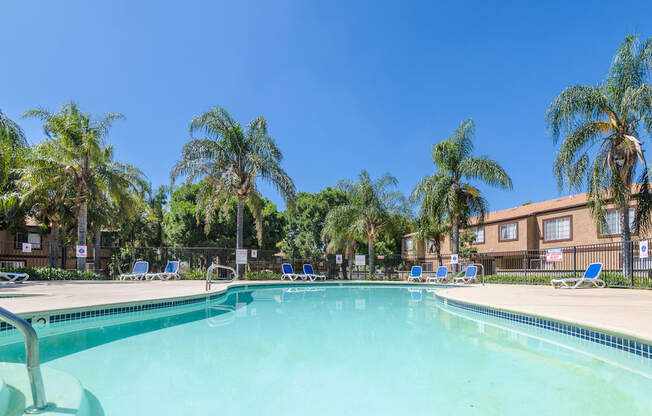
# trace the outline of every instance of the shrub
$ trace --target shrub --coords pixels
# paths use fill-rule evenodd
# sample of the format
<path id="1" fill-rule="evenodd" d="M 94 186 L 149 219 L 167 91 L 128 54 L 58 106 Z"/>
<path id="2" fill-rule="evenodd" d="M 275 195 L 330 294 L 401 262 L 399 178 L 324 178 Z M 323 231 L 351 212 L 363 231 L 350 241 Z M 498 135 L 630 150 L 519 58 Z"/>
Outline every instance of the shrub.
<path id="1" fill-rule="evenodd" d="M 250 271 L 245 273 L 244 278 L 246 280 L 280 280 L 280 274 L 267 271 L 256 272 L 254 271 Z"/>

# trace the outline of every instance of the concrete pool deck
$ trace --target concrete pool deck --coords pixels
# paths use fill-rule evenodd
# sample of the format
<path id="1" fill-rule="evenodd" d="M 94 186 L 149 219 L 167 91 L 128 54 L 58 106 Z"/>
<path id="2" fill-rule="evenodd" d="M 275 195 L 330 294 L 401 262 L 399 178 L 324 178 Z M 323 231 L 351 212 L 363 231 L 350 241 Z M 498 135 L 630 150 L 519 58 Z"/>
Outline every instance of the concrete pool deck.
<path id="1" fill-rule="evenodd" d="M 650 342 L 652 338 L 652 291 L 621 289 L 585 289 L 575 290 L 561 289 L 555 290 L 548 286 L 502 285 L 488 284 L 441 288 L 437 293 L 444 298 L 552 319 L 607 331 Z M 0 306 L 19 314 L 135 302 L 201 295 L 206 294 L 204 280 L 183 280 L 172 281 L 38 281 L 0 286 Z M 278 281 L 240 281 L 234 284 L 258 285 L 283 284 Z M 212 285 L 211 293 L 223 291 L 234 283 L 218 283 Z M 382 284 L 403 282 L 388 282 L 382 283 L 357 281 L 357 283 Z"/>

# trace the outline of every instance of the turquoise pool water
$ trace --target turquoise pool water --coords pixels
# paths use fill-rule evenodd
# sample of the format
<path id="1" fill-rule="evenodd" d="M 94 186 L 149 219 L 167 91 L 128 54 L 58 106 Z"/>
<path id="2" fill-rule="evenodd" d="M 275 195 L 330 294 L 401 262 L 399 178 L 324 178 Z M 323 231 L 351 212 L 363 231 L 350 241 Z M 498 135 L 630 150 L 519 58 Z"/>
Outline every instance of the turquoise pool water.
<path id="1" fill-rule="evenodd" d="M 106 415 L 403 415 L 652 415 L 652 381 L 649 361 L 593 343 L 446 306 L 435 300 L 434 290 L 399 287 L 337 287 L 305 286 L 298 288 L 271 288 L 240 291 L 206 303 L 88 322 L 86 329 L 69 325 L 72 332 L 42 337 L 41 347 L 45 365 L 72 374 L 98 399 Z M 0 346 L 2 361 L 21 361 L 22 344 Z"/>

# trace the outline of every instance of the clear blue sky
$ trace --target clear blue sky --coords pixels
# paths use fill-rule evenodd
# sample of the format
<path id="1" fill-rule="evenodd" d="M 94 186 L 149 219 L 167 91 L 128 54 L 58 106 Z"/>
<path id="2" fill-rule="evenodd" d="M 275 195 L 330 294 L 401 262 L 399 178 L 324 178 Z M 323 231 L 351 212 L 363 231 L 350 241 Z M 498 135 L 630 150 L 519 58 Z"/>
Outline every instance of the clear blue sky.
<path id="1" fill-rule="evenodd" d="M 75 99 L 85 111 L 98 114 L 118 110 L 128 118 L 116 124 L 109 137 L 120 160 L 141 167 L 154 185 L 169 184 L 169 172 L 188 136 L 190 118 L 220 104 L 242 123 L 262 114 L 284 154 L 284 165 L 300 190 L 314 192 L 367 169 L 375 176 L 388 171 L 398 178 L 401 190 L 407 194 L 421 177 L 433 172 L 429 147 L 449 135 L 461 120 L 471 116 L 477 124 L 476 152 L 497 159 L 514 179 L 513 193 L 482 188 L 493 210 L 560 196 L 550 172 L 555 148 L 545 132 L 544 117 L 547 105 L 565 86 L 575 83 L 595 83 L 605 77 L 613 53 L 626 34 L 633 31 L 652 36 L 652 1 L 633 1 L 459 2 L 303 1 L 141 2 L 127 1 L 23 1 L 2 3 L 0 86 L 0 110 L 17 119 L 24 110 L 40 106 L 55 111 L 68 100 Z M 41 127 L 37 121 L 20 121 L 33 143 L 43 138 Z M 264 194 L 283 207 L 278 195 L 264 187 Z"/>

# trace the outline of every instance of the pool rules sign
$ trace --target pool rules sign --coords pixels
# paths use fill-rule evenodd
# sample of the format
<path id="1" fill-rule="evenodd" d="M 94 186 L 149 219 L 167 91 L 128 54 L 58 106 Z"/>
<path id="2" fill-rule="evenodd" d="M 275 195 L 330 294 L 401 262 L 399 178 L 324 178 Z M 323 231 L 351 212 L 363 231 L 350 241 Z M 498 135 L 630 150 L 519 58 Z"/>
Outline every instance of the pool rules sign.
<path id="1" fill-rule="evenodd" d="M 246 249 L 237 249 L 236 252 L 236 264 L 240 265 L 241 264 L 247 264 L 247 254 L 248 250 Z"/>
<path id="2" fill-rule="evenodd" d="M 649 254 L 649 249 L 648 240 L 644 240 L 639 242 L 639 257 L 642 258 L 648 258 Z"/>

